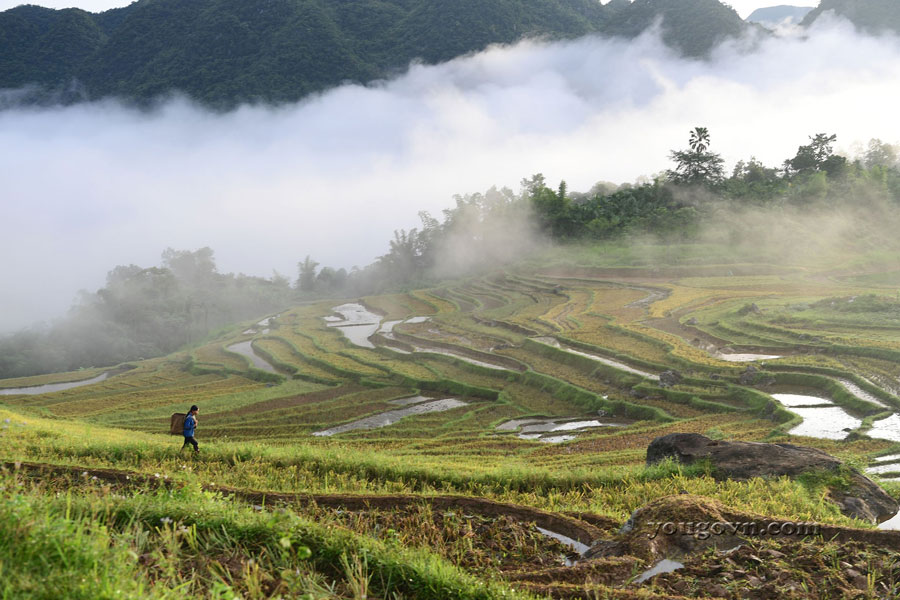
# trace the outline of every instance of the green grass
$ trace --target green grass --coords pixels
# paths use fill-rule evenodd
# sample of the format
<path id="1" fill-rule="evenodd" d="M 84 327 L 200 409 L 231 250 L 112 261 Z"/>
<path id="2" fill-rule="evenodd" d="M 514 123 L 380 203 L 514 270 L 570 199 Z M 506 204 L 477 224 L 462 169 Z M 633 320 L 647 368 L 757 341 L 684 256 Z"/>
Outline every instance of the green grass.
<path id="1" fill-rule="evenodd" d="M 14 474 L 0 475 L 0 563 L 3 575 L 0 590 L 3 598 L 240 598 L 303 597 L 364 598 L 369 592 L 381 597 L 480 599 L 525 597 L 500 584 L 478 580 L 427 550 L 414 550 L 307 520 L 290 511 L 257 510 L 190 485 L 171 490 L 136 490 L 129 494 L 109 494 L 101 485 L 59 494 L 53 483 L 35 485 Z"/>

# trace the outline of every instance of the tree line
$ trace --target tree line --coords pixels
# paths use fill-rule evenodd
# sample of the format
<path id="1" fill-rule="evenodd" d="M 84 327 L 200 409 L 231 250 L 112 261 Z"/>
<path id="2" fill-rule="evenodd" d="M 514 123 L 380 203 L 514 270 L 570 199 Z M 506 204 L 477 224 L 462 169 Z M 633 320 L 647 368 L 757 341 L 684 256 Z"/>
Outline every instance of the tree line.
<path id="1" fill-rule="evenodd" d="M 420 228 L 395 231 L 386 253 L 364 268 L 343 269 L 320 265 L 310 254 L 298 262 L 295 282 L 277 273 L 270 278 L 218 273 L 213 249 L 163 251 L 160 267 L 118 266 L 108 273 L 105 286 L 94 293 L 85 293 L 64 319 L 0 338 L 0 378 L 107 365 L 170 353 L 203 340 L 219 328 L 282 309 L 299 301 L 336 297 L 352 297 L 417 287 L 513 262 L 548 243 L 588 243 L 651 234 L 664 241 L 691 240 L 722 206 L 788 206 L 835 205 L 873 194 L 900 205 L 900 154 L 895 146 L 874 139 L 854 161 L 834 153 L 835 135 L 817 133 L 779 166 L 766 166 L 755 158 L 739 161 L 727 176 L 722 157 L 711 150 L 711 134 L 701 126 L 690 132 L 687 148 L 670 151 L 673 168 L 645 183 L 617 185 L 600 182 L 587 192 L 570 192 L 564 180 L 552 189 L 541 173 L 522 180 L 519 193 L 506 188 L 455 196 L 455 203 L 438 218 L 422 211 Z"/>
<path id="2" fill-rule="evenodd" d="M 205 338 L 218 328 L 283 308 L 294 300 L 294 292 L 287 277 L 276 274 L 270 278 L 218 273 L 213 250 L 207 247 L 192 251 L 169 249 L 162 253 L 161 266 L 145 268 L 134 265 L 119 265 L 108 273 L 104 287 L 92 293 L 84 292 L 66 316 L 53 323 L 40 325 L 0 338 L 0 378 L 25 376 L 42 373 L 73 370 L 84 367 L 105 366 L 168 354 Z"/>
<path id="3" fill-rule="evenodd" d="M 874 139 L 855 161 L 835 153 L 836 134 L 817 133 L 778 166 L 766 166 L 754 157 L 739 161 L 727 176 L 722 157 L 711 150 L 711 134 L 707 128 L 698 127 L 690 132 L 687 148 L 670 151 L 673 168 L 645 183 L 618 185 L 600 182 L 587 192 L 570 192 L 565 181 L 551 188 L 541 173 L 522 180 L 519 194 L 507 188 L 455 197 L 455 207 L 445 210 L 442 221 L 422 212 L 422 228 L 396 231 L 387 252 L 367 268 L 346 273 L 325 267 L 316 274 L 317 263 L 309 258 L 301 264 L 297 290 L 308 297 L 340 293 L 352 295 L 425 284 L 479 267 L 491 268 L 522 255 L 528 248 L 544 241 L 554 243 L 612 240 L 640 234 L 651 234 L 665 240 L 690 240 L 723 205 L 743 206 L 824 205 L 841 203 L 858 196 L 876 194 L 900 205 L 900 155 L 896 146 Z M 462 262 L 464 269 L 441 268 L 452 262 Z M 459 261 L 460 254 L 478 259 Z"/>

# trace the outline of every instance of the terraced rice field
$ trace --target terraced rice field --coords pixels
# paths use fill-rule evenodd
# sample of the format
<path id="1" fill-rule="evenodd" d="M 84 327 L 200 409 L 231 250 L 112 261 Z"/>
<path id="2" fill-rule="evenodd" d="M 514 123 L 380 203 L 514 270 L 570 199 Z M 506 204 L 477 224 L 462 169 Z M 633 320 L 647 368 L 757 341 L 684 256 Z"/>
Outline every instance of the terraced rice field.
<path id="1" fill-rule="evenodd" d="M 651 422 L 689 421 L 714 412 L 724 425 L 757 418 L 780 386 L 793 385 L 824 396 L 846 412 L 860 434 L 885 428 L 872 426 L 873 403 L 883 409 L 882 420 L 898 409 L 900 325 L 880 321 L 867 308 L 891 311 L 890 299 L 873 286 L 860 287 L 824 277 L 786 277 L 783 269 L 756 267 L 752 274 L 723 275 L 724 269 L 677 270 L 552 267 L 523 273 L 503 272 L 406 293 L 366 297 L 356 304 L 322 303 L 297 307 L 241 329 L 240 335 L 199 346 L 187 356 L 153 361 L 86 386 L 31 396 L 14 394 L 15 381 L 2 382 L 7 406 L 64 417 L 96 420 L 113 414 L 115 422 L 150 431 L 163 429 L 165 412 L 190 403 L 203 404 L 205 435 L 317 442 L 308 435 L 317 428 L 336 427 L 355 418 L 371 418 L 387 408 L 378 400 L 386 389 L 409 395 L 430 392 L 458 398 L 467 407 L 447 415 L 413 415 L 370 437 L 409 440 L 449 434 L 444 420 L 454 419 L 463 435 L 483 439 L 496 436 L 494 415 L 590 420 L 599 414 L 625 420 L 625 430 Z M 276 403 L 281 389 L 285 390 L 277 424 L 259 413 L 235 423 L 243 395 L 252 400 L 263 387 Z M 788 438 L 790 431 L 809 431 L 788 408 L 777 413 L 767 434 Z M 17 383 L 22 386 L 82 380 L 103 371 L 32 378 Z M 347 308 L 360 307 L 369 325 L 359 325 Z M 822 383 L 830 378 L 843 384 L 843 395 Z M 677 372 L 676 381 L 659 383 L 663 371 Z M 585 431 L 577 438 L 606 437 L 606 431 Z M 740 376 L 754 363 L 754 382 Z M 869 303 L 861 309 L 853 310 L 854 297 Z M 267 378 L 257 375 L 258 370 L 277 374 Z M 323 390 L 354 390 L 350 395 Z M 541 451 L 541 444 L 520 444 Z"/>
<path id="2" fill-rule="evenodd" d="M 656 436 L 692 431 L 716 438 L 791 442 L 812 446 L 864 464 L 881 456 L 873 472 L 890 480 L 900 469 L 890 458 L 900 452 L 900 320 L 895 321 L 896 291 L 870 282 L 763 265 L 725 268 L 561 267 L 557 265 L 495 273 L 403 293 L 303 304 L 176 355 L 110 368 L 0 382 L 0 410 L 11 417 L 0 433 L 0 448 L 5 458 L 112 468 L 123 463 L 176 476 L 180 470 L 198 468 L 206 479 L 246 489 L 397 493 L 445 491 L 484 496 L 552 510 L 587 511 L 620 521 L 639 503 L 683 489 L 792 518 L 795 510 L 834 523 L 844 518 L 784 482 L 720 484 L 694 475 L 649 471 L 643 466 L 645 448 Z M 181 440 L 165 437 L 170 415 L 200 405 L 198 437 L 221 464 L 205 466 L 187 463 L 176 453 Z M 565 549 L 551 545 L 535 528 L 511 533 L 539 541 L 525 561 L 562 562 Z M 376 511 L 349 517 L 331 513 L 327 518 L 367 535 L 387 518 Z M 81 446 L 57 422 L 103 434 Z M 508 532 L 507 522 L 471 521 L 472 530 Z M 796 507 L 772 499 L 778 494 L 800 494 Z M 351 305 L 367 313 L 365 329 L 355 323 Z M 39 435 L 28 433 L 28 420 L 48 423 Z M 73 384 L 68 388 L 32 393 L 44 384 Z M 796 396 L 819 397 L 820 403 L 797 403 Z M 474 572 L 482 572 L 457 556 L 457 563 Z M 235 350 L 253 350 L 255 363 Z"/>

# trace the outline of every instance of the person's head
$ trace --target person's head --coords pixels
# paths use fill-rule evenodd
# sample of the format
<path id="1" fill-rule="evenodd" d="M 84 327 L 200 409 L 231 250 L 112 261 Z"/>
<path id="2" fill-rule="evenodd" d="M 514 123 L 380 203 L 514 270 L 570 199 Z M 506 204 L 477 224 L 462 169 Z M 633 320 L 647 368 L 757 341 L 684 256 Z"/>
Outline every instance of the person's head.
<path id="1" fill-rule="evenodd" d="M 196 405 L 192 405 L 189 412 L 192 414 L 198 414 L 196 413 L 200 410 L 199 409 Z"/>

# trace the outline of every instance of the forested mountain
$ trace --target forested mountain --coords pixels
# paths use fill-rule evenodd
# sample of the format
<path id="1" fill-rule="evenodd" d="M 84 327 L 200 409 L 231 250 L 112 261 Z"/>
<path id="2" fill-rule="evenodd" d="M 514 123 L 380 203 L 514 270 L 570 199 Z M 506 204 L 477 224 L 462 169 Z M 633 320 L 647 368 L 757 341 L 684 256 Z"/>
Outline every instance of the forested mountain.
<path id="1" fill-rule="evenodd" d="M 895 0 L 821 0 L 819 6 L 808 14 L 803 21 L 802 25 L 810 25 L 826 11 L 830 11 L 849 20 L 862 30 L 873 33 L 880 33 L 888 31 L 900 32 L 900 3 Z"/>
<path id="2" fill-rule="evenodd" d="M 95 14 L 76 9 L 54 10 L 24 5 L 0 13 L 0 88 L 19 88 L 35 83 L 30 99 L 73 101 L 114 95 L 144 101 L 176 89 L 208 104 L 226 107 L 245 101 L 288 102 L 347 81 L 367 82 L 393 74 L 417 58 L 433 64 L 499 43 L 511 43 L 526 37 L 573 38 L 592 32 L 633 38 L 662 17 L 665 41 L 687 55 L 700 56 L 725 37 L 741 33 L 745 25 L 735 11 L 716 0 L 614 0 L 605 6 L 594 0 L 378 0 L 220 0 L 140 0 L 126 7 Z"/>

